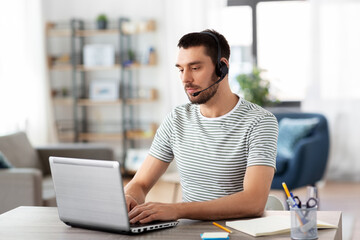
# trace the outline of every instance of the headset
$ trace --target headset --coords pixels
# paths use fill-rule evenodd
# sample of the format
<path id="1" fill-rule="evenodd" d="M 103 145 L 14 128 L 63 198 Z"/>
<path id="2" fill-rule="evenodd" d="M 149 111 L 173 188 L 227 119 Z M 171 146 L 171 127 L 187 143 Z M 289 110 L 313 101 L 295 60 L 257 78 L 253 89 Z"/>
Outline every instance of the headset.
<path id="1" fill-rule="evenodd" d="M 224 61 L 221 61 L 221 48 L 220 43 L 218 37 L 214 34 L 210 32 L 200 32 L 201 34 L 205 34 L 210 36 L 214 38 L 217 44 L 218 54 L 217 60 L 215 68 L 216 75 L 222 79 L 228 74 L 228 67 Z"/>
<path id="2" fill-rule="evenodd" d="M 192 96 L 196 96 L 222 81 L 228 73 L 228 67 L 224 61 L 221 61 L 221 47 L 219 41 L 219 40 L 216 35 L 210 32 L 198 32 L 201 34 L 205 34 L 210 36 L 216 40 L 218 52 L 217 61 L 215 65 L 215 72 L 218 77 L 220 77 L 217 81 L 208 87 L 200 91 L 193 93 Z"/>

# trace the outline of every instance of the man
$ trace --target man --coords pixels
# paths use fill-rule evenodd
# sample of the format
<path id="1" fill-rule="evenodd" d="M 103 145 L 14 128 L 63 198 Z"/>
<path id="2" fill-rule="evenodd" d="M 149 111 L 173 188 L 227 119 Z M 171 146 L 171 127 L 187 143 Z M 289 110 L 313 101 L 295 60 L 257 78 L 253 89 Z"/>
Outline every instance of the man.
<path id="1" fill-rule="evenodd" d="M 214 220 L 256 216 L 262 215 L 266 203 L 275 169 L 276 147 L 278 128 L 276 119 L 272 114 L 258 106 L 243 99 L 231 92 L 228 81 L 227 71 L 229 63 L 230 49 L 226 39 L 218 33 L 212 30 L 206 30 L 199 33 L 190 33 L 181 38 L 178 45 L 179 51 L 176 66 L 180 72 L 180 76 L 186 93 L 191 103 L 177 107 L 167 116 L 157 131 L 148 156 L 134 177 L 125 188 L 126 200 L 128 205 L 129 217 L 131 223 L 139 222 L 145 223 L 155 220 L 173 220 L 183 218 L 205 220 Z M 167 168 L 174 158 L 179 171 L 183 195 L 183 202 L 167 204 L 163 203 L 144 203 L 146 195 Z"/>

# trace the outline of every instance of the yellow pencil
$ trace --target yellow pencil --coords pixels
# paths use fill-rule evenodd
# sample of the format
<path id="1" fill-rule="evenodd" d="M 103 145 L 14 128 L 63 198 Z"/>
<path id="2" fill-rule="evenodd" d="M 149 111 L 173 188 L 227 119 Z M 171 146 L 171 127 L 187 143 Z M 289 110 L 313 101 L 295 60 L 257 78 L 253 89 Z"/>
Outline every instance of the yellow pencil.
<path id="1" fill-rule="evenodd" d="M 232 231 L 227 228 L 226 228 L 215 222 L 213 222 L 214 225 L 218 227 L 227 232 L 232 233 Z"/>
<path id="2" fill-rule="evenodd" d="M 290 193 L 287 186 L 285 182 L 283 182 L 282 185 L 288 198 L 290 197 Z"/>

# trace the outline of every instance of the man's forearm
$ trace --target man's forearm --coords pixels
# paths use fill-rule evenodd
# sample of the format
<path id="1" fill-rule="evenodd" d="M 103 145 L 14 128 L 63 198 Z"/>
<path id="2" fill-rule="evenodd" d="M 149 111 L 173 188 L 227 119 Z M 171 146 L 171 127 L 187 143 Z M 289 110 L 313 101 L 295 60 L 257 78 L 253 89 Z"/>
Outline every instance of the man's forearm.
<path id="1" fill-rule="evenodd" d="M 146 195 L 157 181 L 161 175 L 165 172 L 169 164 L 149 155 L 144 161 L 141 167 L 137 172 L 134 177 L 125 187 L 125 194 L 129 195 L 136 200 L 137 204 L 141 204 L 145 202 Z"/>
<path id="2" fill-rule="evenodd" d="M 261 216 L 264 210 L 270 189 L 272 179 L 274 172 L 273 168 L 266 166 L 253 166 L 248 168 L 244 180 L 244 186 L 243 191 L 226 196 L 213 200 L 201 202 L 173 203 L 144 203 L 133 208 L 129 214 L 130 222 L 138 222 L 145 223 L 156 220 L 171 220 L 185 218 L 189 219 L 208 220 L 213 220 Z M 147 193 L 146 187 L 144 193 Z"/>
<path id="3" fill-rule="evenodd" d="M 194 219 L 201 220 L 215 220 L 236 218 L 247 217 L 252 217 L 261 216 L 263 212 L 266 202 L 262 198 L 257 199 L 253 197 L 245 196 L 250 193 L 241 192 L 236 194 L 224 197 L 219 199 L 203 202 L 196 202 L 176 203 L 175 206 L 178 218 Z"/>
<path id="4" fill-rule="evenodd" d="M 203 202 L 198 202 L 180 203 L 174 206 L 179 218 L 183 218 L 205 220 L 213 220 L 261 216 L 264 210 L 268 196 L 274 172 L 273 168 L 265 166 L 254 166 L 248 168 L 244 180 L 244 190 L 240 192 L 217 199 Z"/>
<path id="5" fill-rule="evenodd" d="M 127 195 L 131 197 L 139 204 L 141 204 L 145 202 L 146 194 L 147 194 L 144 189 L 141 185 L 135 182 L 131 181 L 125 186 L 125 195 Z"/>

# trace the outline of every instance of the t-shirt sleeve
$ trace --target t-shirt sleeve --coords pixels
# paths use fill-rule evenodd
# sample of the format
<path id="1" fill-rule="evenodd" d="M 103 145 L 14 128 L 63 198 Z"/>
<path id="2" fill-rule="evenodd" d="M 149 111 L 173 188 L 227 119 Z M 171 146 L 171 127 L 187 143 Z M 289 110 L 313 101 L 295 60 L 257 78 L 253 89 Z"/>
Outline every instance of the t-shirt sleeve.
<path id="1" fill-rule="evenodd" d="M 153 141 L 150 149 L 149 154 L 154 157 L 165 162 L 170 162 L 173 160 L 174 156 L 172 148 L 172 142 L 173 126 L 172 121 L 173 123 L 173 117 L 172 113 L 169 113 L 165 118 L 164 120 L 157 130 Z"/>
<path id="2" fill-rule="evenodd" d="M 268 114 L 261 118 L 253 128 L 250 135 L 249 142 L 249 152 L 247 164 L 248 168 L 250 166 L 261 165 L 270 166 L 276 169 L 277 140 L 278 134 L 278 124 L 276 118 L 272 114 Z"/>

